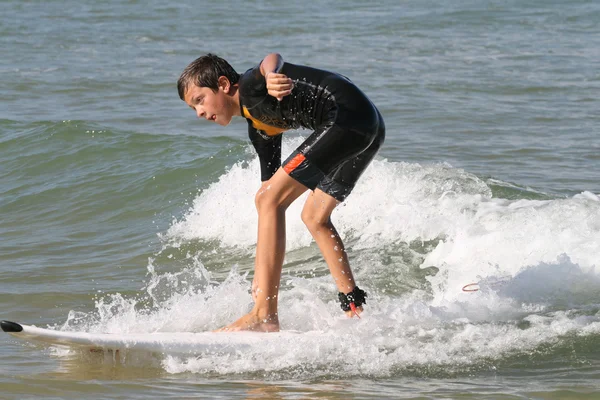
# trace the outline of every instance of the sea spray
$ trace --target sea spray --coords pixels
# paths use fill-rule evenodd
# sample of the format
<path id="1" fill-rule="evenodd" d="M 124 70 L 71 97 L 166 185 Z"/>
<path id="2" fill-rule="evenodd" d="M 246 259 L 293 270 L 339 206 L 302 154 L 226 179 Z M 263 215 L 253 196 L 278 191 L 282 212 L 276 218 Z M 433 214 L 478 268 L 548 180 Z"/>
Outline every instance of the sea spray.
<path id="1" fill-rule="evenodd" d="M 235 354 L 213 354 L 209 357 L 179 357 L 163 354 L 162 367 L 171 374 L 183 372 L 256 375 L 272 379 L 369 376 L 384 377 L 399 375 L 436 376 L 492 369 L 516 357 L 543 357 L 563 347 L 568 337 L 594 337 L 600 333 L 600 313 L 595 295 L 600 287 L 600 278 L 596 268 L 600 239 L 600 203 L 596 194 L 584 193 L 571 198 L 509 199 L 495 198 L 487 184 L 476 176 L 446 164 L 422 165 L 375 159 L 347 201 L 338 207 L 332 218 L 345 241 L 356 278 L 369 295 L 362 319 L 347 319 L 336 301 L 334 284 L 300 217 L 302 198 L 287 211 L 288 247 L 283 272 L 279 303 L 281 327 L 299 333 L 295 340 L 273 338 L 268 347 L 251 348 Z M 71 315 L 68 322 L 80 327 L 88 317 L 87 331 L 100 332 L 208 331 L 224 326 L 246 313 L 253 304 L 249 292 L 256 231 L 256 213 L 253 208 L 253 197 L 260 184 L 257 179 L 258 160 L 251 157 L 234 165 L 198 195 L 189 210 L 161 236 L 163 247 L 148 263 L 148 278 L 140 298 L 128 298 L 119 294 L 107 295 L 97 301 L 95 313 Z M 216 256 L 221 258 L 216 271 L 207 267 Z M 477 290 L 469 293 L 460 289 L 473 282 Z M 248 260 L 242 270 L 235 259 L 241 256 Z M 298 140 L 285 143 L 289 150 Z"/>

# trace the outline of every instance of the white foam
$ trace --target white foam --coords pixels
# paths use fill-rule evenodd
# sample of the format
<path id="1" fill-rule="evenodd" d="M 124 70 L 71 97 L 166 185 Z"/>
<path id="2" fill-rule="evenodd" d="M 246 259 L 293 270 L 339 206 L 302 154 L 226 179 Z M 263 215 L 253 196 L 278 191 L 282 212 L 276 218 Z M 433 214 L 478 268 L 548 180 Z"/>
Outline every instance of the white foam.
<path id="1" fill-rule="evenodd" d="M 376 160 L 371 164 L 347 201 L 334 212 L 334 219 L 340 233 L 347 235 L 357 234 L 361 239 L 391 242 L 416 238 L 431 239 L 453 226 L 457 211 L 473 202 L 480 202 L 482 198 L 491 198 L 491 192 L 485 183 L 474 176 L 445 164 L 426 166 L 415 164 L 397 163 Z M 254 157 L 249 162 L 241 161 L 234 165 L 195 199 L 188 213 L 180 220 L 174 222 L 165 236 L 171 245 L 178 241 L 195 239 L 216 240 L 227 246 L 251 246 L 256 242 L 257 217 L 254 207 L 254 196 L 260 185 L 258 158 Z M 292 204 L 287 213 L 287 238 L 288 250 L 309 245 L 311 238 L 299 217 L 306 194 Z M 283 154 L 289 153 L 301 143 L 301 137 L 283 142 Z M 444 206 L 449 209 L 442 213 L 438 205 Z M 472 197 L 463 198 L 470 193 Z"/>
<path id="2" fill-rule="evenodd" d="M 443 277 L 444 282 L 433 280 L 437 286 L 441 285 L 453 292 L 467 283 L 498 274 L 514 275 L 525 267 L 543 262 L 552 262 L 565 253 L 574 263 L 588 269 L 596 265 L 600 248 L 600 209 L 598 196 L 587 191 L 572 198 L 542 201 L 530 200 L 509 200 L 492 198 L 490 189 L 484 182 L 473 175 L 445 164 L 425 166 L 376 160 L 368 169 L 347 201 L 334 212 L 333 219 L 342 237 L 360 239 L 354 248 L 373 248 L 392 243 L 443 239 L 424 261 L 423 266 L 434 265 L 449 273 Z M 257 218 L 253 206 L 254 194 L 258 187 L 258 162 L 255 157 L 248 163 L 238 162 L 216 182 L 199 195 L 189 213 L 169 229 L 166 237 L 186 240 L 195 239 L 218 240 L 226 246 L 251 246 L 256 242 Z M 302 202 L 301 198 L 287 211 L 287 233 L 289 250 L 310 245 L 312 239 L 299 218 Z M 296 146 L 300 140 L 284 142 L 284 154 Z"/>
<path id="3" fill-rule="evenodd" d="M 268 346 L 250 346 L 235 354 L 210 353 L 200 357 L 178 357 L 166 354 L 161 362 L 164 369 L 171 373 L 251 374 L 260 372 L 272 377 L 303 378 L 326 376 L 353 376 L 358 375 L 387 376 L 406 369 L 422 369 L 426 372 L 436 366 L 449 370 L 476 367 L 482 363 L 535 350 L 539 345 L 556 344 L 566 335 L 596 335 L 600 333 L 600 314 L 585 315 L 572 311 L 546 312 L 544 307 L 533 305 L 541 299 L 543 304 L 551 290 L 532 293 L 525 299 L 520 296 L 519 283 L 546 276 L 540 271 L 533 271 L 531 277 L 517 277 L 511 282 L 503 282 L 492 291 L 484 281 L 479 292 L 464 295 L 462 299 L 434 306 L 426 294 L 418 291 L 400 297 L 390 296 L 372 290 L 366 314 L 360 320 L 343 318 L 333 293 L 321 289 L 329 284 L 329 277 L 309 278 L 287 278 L 280 297 L 281 323 L 284 328 L 305 332 L 292 339 L 273 339 Z M 206 286 L 202 289 L 176 292 L 150 307 L 119 295 L 109 296 L 97 303 L 98 311 L 85 329 L 92 332 L 206 331 L 225 325 L 246 312 L 250 302 L 247 277 L 236 273 L 235 268 L 228 279 L 221 283 Z M 120 354 L 120 362 L 137 365 L 136 360 L 148 361 L 144 358 Z M 196 267 L 198 276 L 210 276 L 199 263 Z M 596 293 L 599 287 L 597 278 L 589 293 Z M 531 301 L 531 305 L 523 305 L 522 300 Z"/>
<path id="4" fill-rule="evenodd" d="M 557 344 L 564 335 L 594 335 L 600 333 L 600 313 L 588 311 L 599 304 L 596 295 L 600 289 L 600 275 L 597 268 L 600 251 L 600 197 L 587 191 L 571 198 L 547 200 L 510 200 L 494 198 L 487 184 L 475 176 L 446 164 L 424 165 L 374 160 L 347 201 L 334 212 L 333 221 L 346 242 L 360 285 L 370 293 L 364 318 L 351 320 L 344 318 L 336 301 L 333 283 L 322 262 L 303 262 L 319 272 L 313 276 L 298 277 L 293 270 L 285 269 L 280 298 L 280 319 L 283 328 L 308 332 L 319 331 L 320 335 L 302 335 L 295 343 L 275 343 L 267 348 L 252 348 L 235 356 L 215 354 L 208 358 L 164 358 L 163 367 L 170 372 L 250 373 L 257 371 L 300 377 L 367 374 L 384 377 L 399 370 L 440 365 L 460 368 L 533 350 L 543 344 Z M 150 277 L 145 296 L 131 300 L 117 294 L 99 299 L 96 314 L 72 314 L 63 329 L 85 329 L 98 332 L 205 331 L 225 325 L 247 312 L 251 302 L 248 277 L 233 265 L 228 279 L 217 283 L 203 265 L 206 255 L 189 257 L 190 264 L 183 270 L 157 274 L 153 260 L 149 264 Z M 218 241 L 220 246 L 247 249 L 250 255 L 256 239 L 256 215 L 253 198 L 260 184 L 257 158 L 235 164 L 197 197 L 184 218 L 174 222 L 164 237 L 166 248 L 191 240 Z M 302 199 L 288 210 L 288 250 L 306 248 L 312 241 L 300 218 Z M 433 277 L 419 278 L 418 269 L 433 266 L 440 270 Z M 284 155 L 300 143 L 301 138 L 284 142 Z M 479 291 L 468 293 L 460 289 L 470 282 L 477 282 Z"/>
<path id="5" fill-rule="evenodd" d="M 201 193 L 194 201 L 192 206 L 183 219 L 174 222 L 164 237 L 172 246 L 181 240 L 185 241 L 194 239 L 217 240 L 224 246 L 235 247 L 245 247 L 256 244 L 257 218 L 254 203 L 255 194 L 260 187 L 260 168 L 258 158 L 255 157 L 249 161 L 241 161 L 235 164 L 214 183 Z M 310 235 L 303 226 L 299 216 L 301 211 L 301 204 L 307 193 L 292 205 L 288 211 L 287 229 L 288 237 L 288 249 L 309 245 L 311 239 Z M 292 151 L 293 146 L 300 144 L 300 139 L 285 142 L 282 151 L 284 155 Z"/>

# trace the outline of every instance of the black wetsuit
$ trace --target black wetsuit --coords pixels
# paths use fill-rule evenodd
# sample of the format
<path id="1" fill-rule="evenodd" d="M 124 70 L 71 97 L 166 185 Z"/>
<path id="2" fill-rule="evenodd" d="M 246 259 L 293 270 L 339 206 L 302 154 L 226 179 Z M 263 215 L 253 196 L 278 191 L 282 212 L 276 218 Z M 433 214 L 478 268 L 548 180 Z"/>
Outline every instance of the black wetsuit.
<path id="1" fill-rule="evenodd" d="M 263 181 L 270 179 L 281 165 L 281 133 L 288 129 L 308 128 L 314 131 L 283 163 L 284 170 L 292 177 L 310 189 L 319 188 L 340 201 L 344 200 L 352 190 L 357 180 L 375 155 L 385 138 L 385 126 L 380 113 L 370 100 L 348 79 L 338 74 L 305 66 L 284 63 L 279 72 L 293 79 L 294 87 L 291 93 L 280 101 L 267 94 L 265 77 L 261 74 L 259 65 L 243 74 L 239 82 L 241 113 L 248 121 L 249 137 L 259 156 L 261 167 L 261 177 Z"/>

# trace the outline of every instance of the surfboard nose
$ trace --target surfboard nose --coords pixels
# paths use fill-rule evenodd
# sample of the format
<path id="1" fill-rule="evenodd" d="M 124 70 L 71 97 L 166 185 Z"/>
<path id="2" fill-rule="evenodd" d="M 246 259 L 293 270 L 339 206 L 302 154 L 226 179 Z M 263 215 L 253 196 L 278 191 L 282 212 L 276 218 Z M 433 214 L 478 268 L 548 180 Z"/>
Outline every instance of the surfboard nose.
<path id="1" fill-rule="evenodd" d="M 1 322 L 0 320 L 0 325 L 1 329 L 5 332 L 19 332 L 23 331 L 23 327 L 19 324 L 14 322 L 6 321 L 2 320 Z"/>

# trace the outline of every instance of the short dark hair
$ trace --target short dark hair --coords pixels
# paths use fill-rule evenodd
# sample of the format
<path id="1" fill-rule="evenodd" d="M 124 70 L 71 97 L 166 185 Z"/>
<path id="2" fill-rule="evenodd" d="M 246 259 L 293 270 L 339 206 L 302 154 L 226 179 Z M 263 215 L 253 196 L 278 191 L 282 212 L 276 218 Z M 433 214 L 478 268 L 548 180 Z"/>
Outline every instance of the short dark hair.
<path id="1" fill-rule="evenodd" d="M 240 76 L 227 61 L 213 54 L 209 53 L 196 59 L 185 68 L 178 80 L 177 85 L 180 99 L 184 100 L 185 94 L 190 85 L 194 84 L 200 87 L 207 87 L 216 92 L 218 91 L 218 80 L 220 76 L 226 76 L 232 85 L 238 82 Z"/>

